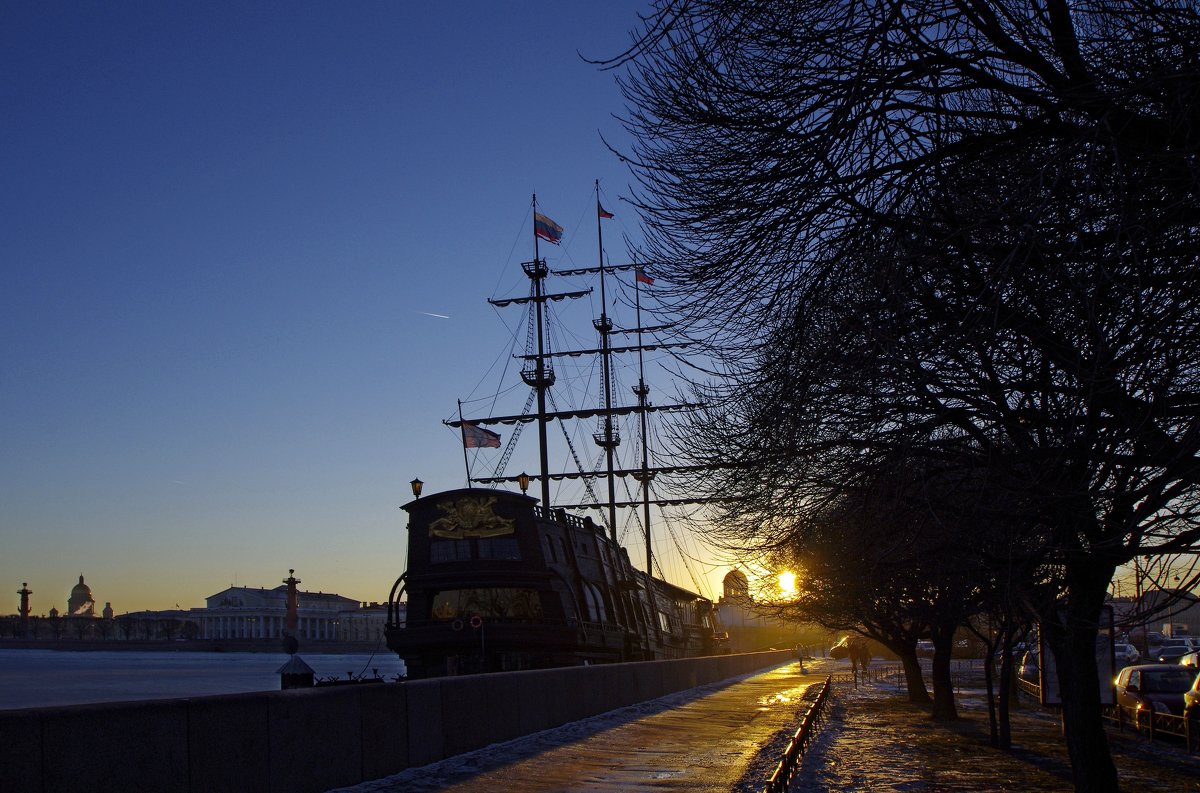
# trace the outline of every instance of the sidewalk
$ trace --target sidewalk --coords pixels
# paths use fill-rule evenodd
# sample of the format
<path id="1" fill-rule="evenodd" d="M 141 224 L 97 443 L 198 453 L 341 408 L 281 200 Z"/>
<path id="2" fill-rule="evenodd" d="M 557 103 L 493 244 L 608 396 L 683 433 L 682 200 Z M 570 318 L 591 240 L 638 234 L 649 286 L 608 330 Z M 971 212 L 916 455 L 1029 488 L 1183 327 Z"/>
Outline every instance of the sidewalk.
<path id="1" fill-rule="evenodd" d="M 523 793 L 570 791 L 643 791 L 695 793 L 761 790 L 804 704 L 802 699 L 810 687 L 823 681 L 836 662 L 825 659 L 805 664 L 805 675 L 794 662 L 769 671 L 687 691 L 469 753 L 382 779 L 340 789 L 341 793 L 420 793 L 427 791 L 519 791 Z M 762 751 L 769 745 L 779 744 L 776 751 Z"/>

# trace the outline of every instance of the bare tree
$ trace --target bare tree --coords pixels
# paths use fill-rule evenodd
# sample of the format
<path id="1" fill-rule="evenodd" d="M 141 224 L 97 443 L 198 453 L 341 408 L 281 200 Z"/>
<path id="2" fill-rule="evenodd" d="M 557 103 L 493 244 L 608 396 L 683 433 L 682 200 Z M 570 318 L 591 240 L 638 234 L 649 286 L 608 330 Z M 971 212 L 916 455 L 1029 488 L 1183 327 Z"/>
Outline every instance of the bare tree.
<path id="1" fill-rule="evenodd" d="M 1195 265 L 1200 233 L 1200 16 L 1192 3 L 1096 0 L 863 2 L 683 0 L 661 5 L 629 53 L 611 63 L 630 67 L 621 81 L 630 105 L 627 122 L 637 141 L 628 153 L 647 232 L 647 253 L 719 373 L 733 385 L 706 387 L 709 409 L 684 440 L 695 461 L 746 464 L 689 484 L 744 497 L 725 517 L 731 542 L 774 547 L 791 517 L 827 505 L 880 450 L 909 449 L 936 458 L 938 432 L 952 437 L 964 468 L 993 471 L 1029 500 L 1024 540 L 1045 554 L 1039 581 L 1024 594 L 1023 605 L 1040 618 L 1060 670 L 1065 733 L 1079 790 L 1116 791 L 1118 782 L 1101 725 L 1093 649 L 1100 607 L 1115 569 L 1136 556 L 1177 553 L 1200 543 L 1195 511 L 1200 471 L 1200 269 Z"/>
<path id="2" fill-rule="evenodd" d="M 812 524 L 793 534 L 793 542 L 782 547 L 769 559 L 773 568 L 798 570 L 801 582 L 795 597 L 768 604 L 766 608 L 777 616 L 796 621 L 811 621 L 831 630 L 855 631 L 881 644 L 898 657 L 904 670 L 909 701 L 921 705 L 932 703 L 916 652 L 917 642 L 929 634 L 926 609 L 909 609 L 904 606 L 929 595 L 921 580 L 910 575 L 896 575 L 897 569 L 879 564 L 893 545 L 889 542 L 874 542 L 874 535 L 858 523 L 863 514 L 848 511 L 840 514 L 814 516 Z"/>

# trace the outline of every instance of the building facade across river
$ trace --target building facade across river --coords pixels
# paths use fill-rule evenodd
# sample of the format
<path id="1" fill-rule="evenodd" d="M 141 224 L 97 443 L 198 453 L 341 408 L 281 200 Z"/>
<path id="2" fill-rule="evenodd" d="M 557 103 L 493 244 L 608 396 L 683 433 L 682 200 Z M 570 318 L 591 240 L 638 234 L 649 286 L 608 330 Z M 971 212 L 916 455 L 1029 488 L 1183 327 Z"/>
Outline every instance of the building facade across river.
<path id="1" fill-rule="evenodd" d="M 200 637 L 208 639 L 281 639 L 287 626 L 287 586 L 281 585 L 272 589 L 241 587 L 232 587 L 206 598 L 206 608 L 193 610 L 200 622 Z M 300 591 L 298 609 L 297 638 L 312 640 L 337 640 L 343 638 L 340 626 L 347 612 L 360 612 L 360 603 L 353 599 L 330 593 Z"/>

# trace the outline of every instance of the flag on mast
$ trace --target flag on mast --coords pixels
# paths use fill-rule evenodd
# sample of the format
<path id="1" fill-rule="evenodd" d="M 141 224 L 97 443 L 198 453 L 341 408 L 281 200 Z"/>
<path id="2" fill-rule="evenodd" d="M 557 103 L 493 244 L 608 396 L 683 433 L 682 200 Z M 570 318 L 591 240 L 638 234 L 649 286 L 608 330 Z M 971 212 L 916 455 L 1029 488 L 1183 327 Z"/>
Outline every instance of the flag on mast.
<path id="1" fill-rule="evenodd" d="M 645 273 L 644 267 L 638 266 L 635 269 L 635 280 L 640 283 L 650 285 L 654 285 L 654 279 Z"/>
<path id="2" fill-rule="evenodd" d="M 501 436 L 494 432 L 464 421 L 461 426 L 464 448 L 499 448 L 501 444 Z"/>
<path id="3" fill-rule="evenodd" d="M 614 214 L 605 210 L 598 202 L 597 204 L 598 214 L 599 218 L 610 219 L 614 217 Z"/>
<path id="4" fill-rule="evenodd" d="M 537 212 L 534 212 L 534 230 L 537 237 L 544 239 L 554 244 L 560 244 L 563 233 L 563 228 L 558 224 L 549 218 Z"/>

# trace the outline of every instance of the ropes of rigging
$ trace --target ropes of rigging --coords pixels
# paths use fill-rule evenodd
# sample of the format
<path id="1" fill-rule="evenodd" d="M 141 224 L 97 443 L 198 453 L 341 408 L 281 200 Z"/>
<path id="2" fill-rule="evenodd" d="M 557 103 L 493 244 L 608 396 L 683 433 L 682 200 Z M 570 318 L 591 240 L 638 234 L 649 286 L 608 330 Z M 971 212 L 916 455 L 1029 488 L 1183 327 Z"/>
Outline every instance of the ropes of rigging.
<path id="1" fill-rule="evenodd" d="M 581 472 L 585 470 L 582 466 L 576 448 L 565 427 L 562 422 L 558 422 L 565 441 L 577 468 Z M 599 503 L 590 480 L 585 479 L 583 483 L 588 494 L 591 499 Z M 553 395 L 553 391 L 547 390 L 547 395 L 555 411 L 560 411 L 557 402 Z"/>
<path id="2" fill-rule="evenodd" d="M 494 470 L 493 477 L 498 478 L 502 477 L 513 454 L 523 430 L 526 425 L 519 422 L 514 425 L 504 451 Z M 528 413 L 536 396 L 536 390 L 530 389 L 522 411 L 522 415 Z M 497 482 L 490 483 L 493 490 L 501 483 Z"/>

